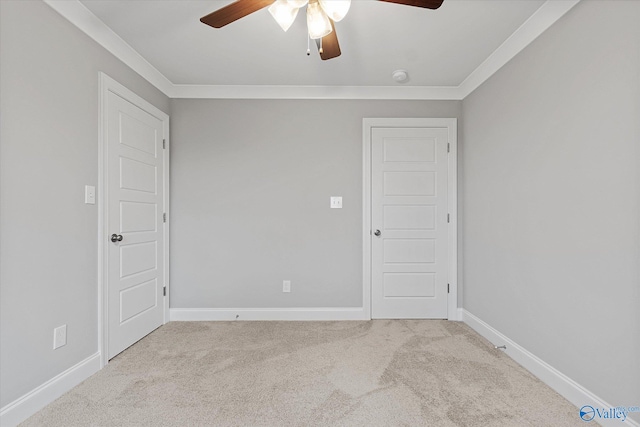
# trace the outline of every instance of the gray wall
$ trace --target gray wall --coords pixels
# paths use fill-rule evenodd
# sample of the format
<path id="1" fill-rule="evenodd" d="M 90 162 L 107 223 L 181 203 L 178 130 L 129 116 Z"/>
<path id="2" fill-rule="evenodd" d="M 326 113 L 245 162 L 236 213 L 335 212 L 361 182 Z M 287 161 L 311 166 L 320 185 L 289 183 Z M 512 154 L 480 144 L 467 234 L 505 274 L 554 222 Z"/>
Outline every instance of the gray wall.
<path id="1" fill-rule="evenodd" d="M 464 101 L 464 155 L 462 160 L 464 195 L 464 267 L 465 289 L 464 307 L 545 361 L 613 405 L 636 405 L 640 400 L 640 30 L 640 2 L 582 2 Z"/>
<path id="2" fill-rule="evenodd" d="M 366 117 L 461 117 L 461 101 L 421 102 L 417 101 L 231 100 L 172 100 L 171 229 L 172 254 L 171 265 L 171 308 L 358 307 L 362 305 L 362 119 Z M 329 196 L 343 196 L 343 209 L 329 209 Z M 284 279 L 292 281 L 292 291 L 288 294 L 281 292 Z"/>
<path id="3" fill-rule="evenodd" d="M 41 1 L 4 1 L 0 2 L 0 90 L 2 94 L 0 104 L 2 119 L 0 130 L 0 366 L 0 407 L 5 405 L 91 355 L 97 352 L 97 205 L 84 205 L 84 185 L 97 185 L 98 97 L 98 71 L 105 72 L 164 111 L 169 112 L 170 100 Z M 67 323 L 67 346 L 52 351 L 54 327 Z"/>

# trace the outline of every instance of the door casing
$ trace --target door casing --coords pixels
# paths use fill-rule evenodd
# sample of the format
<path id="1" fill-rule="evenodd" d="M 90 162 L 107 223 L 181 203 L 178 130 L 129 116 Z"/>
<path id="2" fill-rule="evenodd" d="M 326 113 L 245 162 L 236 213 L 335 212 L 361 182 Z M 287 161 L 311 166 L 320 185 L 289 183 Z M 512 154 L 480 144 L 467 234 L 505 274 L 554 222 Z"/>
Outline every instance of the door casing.
<path id="1" fill-rule="evenodd" d="M 98 150 L 98 295 L 98 343 L 102 368 L 108 363 L 108 277 L 109 253 L 108 249 L 109 223 L 108 187 L 107 189 L 108 157 L 107 123 L 108 117 L 108 92 L 114 93 L 159 119 L 163 124 L 163 138 L 165 142 L 165 147 L 163 151 L 164 187 L 163 197 L 164 201 L 163 212 L 167 214 L 166 221 L 162 223 L 163 227 L 164 249 L 164 284 L 166 291 L 163 304 L 163 325 L 169 321 L 169 250 L 170 246 L 169 237 L 169 164 L 170 154 L 169 125 L 169 116 L 139 96 L 104 73 L 99 73 L 99 127 Z"/>
<path id="2" fill-rule="evenodd" d="M 448 159 L 448 186 L 447 209 L 450 219 L 447 236 L 448 254 L 447 276 L 449 287 L 449 292 L 447 302 L 447 320 L 460 320 L 457 305 L 458 268 L 457 221 L 457 118 L 364 118 L 363 123 L 363 241 L 363 305 L 366 318 L 371 319 L 371 288 L 372 284 L 371 263 L 371 246 L 372 242 L 371 227 L 371 152 L 372 128 L 447 128 L 450 147 Z"/>

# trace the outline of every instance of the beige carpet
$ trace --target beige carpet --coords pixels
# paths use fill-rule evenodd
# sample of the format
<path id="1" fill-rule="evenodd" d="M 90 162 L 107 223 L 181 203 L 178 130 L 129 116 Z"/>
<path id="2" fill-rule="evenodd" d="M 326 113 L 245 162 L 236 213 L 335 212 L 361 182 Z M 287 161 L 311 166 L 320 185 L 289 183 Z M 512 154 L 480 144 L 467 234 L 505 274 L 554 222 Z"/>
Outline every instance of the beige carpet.
<path id="1" fill-rule="evenodd" d="M 464 324 L 444 321 L 376 321 L 367 322 L 172 322 L 160 328 L 111 361 L 108 366 L 26 421 L 23 426 L 419 426 L 583 426 L 576 408 L 474 332 Z"/>

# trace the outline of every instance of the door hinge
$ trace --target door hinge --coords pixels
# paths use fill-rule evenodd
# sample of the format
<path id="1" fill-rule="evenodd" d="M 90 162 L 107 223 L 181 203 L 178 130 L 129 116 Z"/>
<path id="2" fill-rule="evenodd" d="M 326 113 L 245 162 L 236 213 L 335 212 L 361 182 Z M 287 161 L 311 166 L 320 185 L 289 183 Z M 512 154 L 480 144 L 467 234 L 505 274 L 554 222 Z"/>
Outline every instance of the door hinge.
<path id="1" fill-rule="evenodd" d="M 163 289 L 163 296 L 166 296 L 166 286 L 164 286 Z"/>
<path id="2" fill-rule="evenodd" d="M 450 215 L 451 214 L 447 213 L 447 223 L 450 223 Z"/>
<path id="3" fill-rule="evenodd" d="M 450 151 L 450 143 L 447 143 L 447 153 L 451 152 Z"/>
<path id="4" fill-rule="evenodd" d="M 166 213 L 163 213 L 163 222 L 166 223 L 167 216 Z"/>
<path id="5" fill-rule="evenodd" d="M 450 284 L 447 284 L 447 293 L 450 293 Z"/>
<path id="6" fill-rule="evenodd" d="M 163 139 L 163 149 L 166 149 L 166 139 Z"/>

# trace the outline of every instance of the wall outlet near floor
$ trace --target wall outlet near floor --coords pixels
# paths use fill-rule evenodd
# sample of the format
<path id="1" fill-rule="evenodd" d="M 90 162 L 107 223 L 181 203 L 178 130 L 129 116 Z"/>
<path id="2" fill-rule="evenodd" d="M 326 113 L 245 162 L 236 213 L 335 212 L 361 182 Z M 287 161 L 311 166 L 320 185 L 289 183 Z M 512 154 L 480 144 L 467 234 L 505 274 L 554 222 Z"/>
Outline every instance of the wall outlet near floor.
<path id="1" fill-rule="evenodd" d="M 288 280 L 284 280 L 283 283 L 283 292 L 287 293 L 291 292 L 291 281 Z"/>
<path id="2" fill-rule="evenodd" d="M 67 339 L 67 325 L 65 324 L 54 329 L 54 339 L 53 348 L 54 350 L 65 345 L 66 345 Z"/>
<path id="3" fill-rule="evenodd" d="M 335 209 L 341 209 L 342 207 L 342 197 L 338 196 L 334 196 L 330 197 L 330 208 Z"/>

